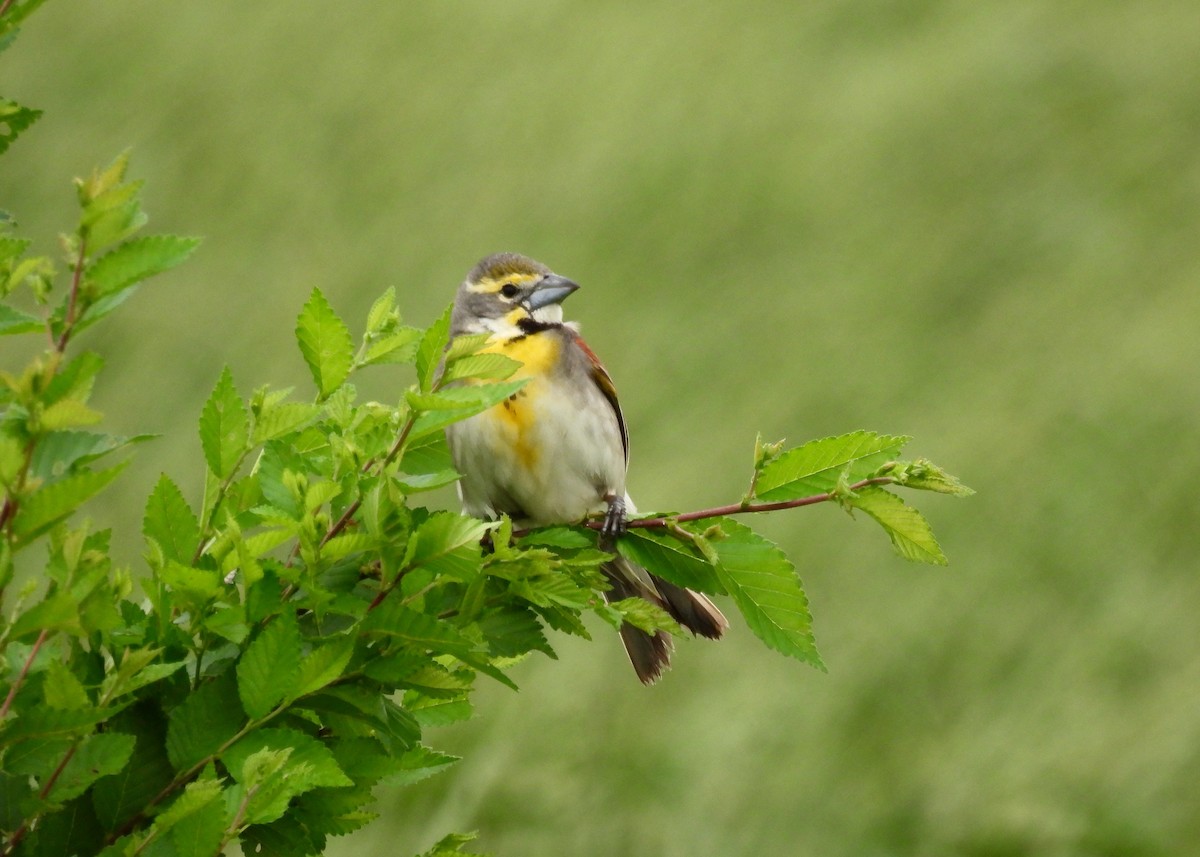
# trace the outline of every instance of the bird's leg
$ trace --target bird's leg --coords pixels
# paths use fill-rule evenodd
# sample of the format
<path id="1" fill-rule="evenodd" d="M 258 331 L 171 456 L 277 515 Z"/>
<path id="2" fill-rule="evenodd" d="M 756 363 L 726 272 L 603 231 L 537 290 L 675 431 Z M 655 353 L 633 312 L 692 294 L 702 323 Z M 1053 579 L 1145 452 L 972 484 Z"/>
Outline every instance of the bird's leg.
<path id="1" fill-rule="evenodd" d="M 600 545 L 602 549 L 613 549 L 617 539 L 627 531 L 627 523 L 624 497 L 613 494 L 606 494 L 603 499 L 609 504 L 600 533 Z"/>

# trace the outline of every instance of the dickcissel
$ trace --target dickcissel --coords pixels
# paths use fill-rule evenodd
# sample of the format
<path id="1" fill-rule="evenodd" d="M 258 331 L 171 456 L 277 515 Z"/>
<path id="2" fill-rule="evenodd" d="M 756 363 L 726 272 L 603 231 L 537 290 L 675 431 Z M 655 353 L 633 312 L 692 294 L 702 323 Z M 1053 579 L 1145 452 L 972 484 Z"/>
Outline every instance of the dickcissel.
<path id="1" fill-rule="evenodd" d="M 491 255 L 476 264 L 458 290 L 452 315 L 451 335 L 489 334 L 484 350 L 502 353 L 523 364 L 514 377 L 531 379 L 520 391 L 491 409 L 448 427 L 447 438 L 455 466 L 460 474 L 459 491 L 465 513 L 490 520 L 507 514 L 518 528 L 577 523 L 598 512 L 606 514 L 600 545 L 611 551 L 634 507 L 625 489 L 629 445 L 626 427 L 611 378 L 573 323 L 564 323 L 561 303 L 579 287 L 538 262 L 515 253 Z M 702 636 L 717 640 L 728 626 L 727 620 L 706 596 L 663 580 L 617 554 L 602 569 L 612 587 L 605 595 L 610 601 L 638 596 L 666 610 L 681 625 Z M 626 623 L 619 633 L 639 679 L 649 685 L 668 667 L 673 645 L 667 632 L 647 633 Z"/>

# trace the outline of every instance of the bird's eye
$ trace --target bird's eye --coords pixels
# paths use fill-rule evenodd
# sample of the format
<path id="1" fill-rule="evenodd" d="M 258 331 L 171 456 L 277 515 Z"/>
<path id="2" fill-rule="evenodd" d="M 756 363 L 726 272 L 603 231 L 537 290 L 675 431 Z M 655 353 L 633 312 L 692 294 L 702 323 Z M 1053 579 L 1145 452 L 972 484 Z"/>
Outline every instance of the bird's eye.
<path id="1" fill-rule="evenodd" d="M 510 283 L 505 285 L 500 289 L 500 293 L 503 297 L 511 299 L 519 292 L 518 287 Z"/>

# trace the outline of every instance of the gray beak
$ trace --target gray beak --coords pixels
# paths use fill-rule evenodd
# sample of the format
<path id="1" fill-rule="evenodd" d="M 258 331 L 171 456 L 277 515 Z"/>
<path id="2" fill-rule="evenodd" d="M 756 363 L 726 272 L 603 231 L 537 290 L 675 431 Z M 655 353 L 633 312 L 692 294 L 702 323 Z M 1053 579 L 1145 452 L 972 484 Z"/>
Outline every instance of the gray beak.
<path id="1" fill-rule="evenodd" d="M 551 274 L 542 278 L 535 286 L 524 302 L 531 312 L 547 306 L 560 303 L 572 293 L 579 288 L 578 284 L 556 274 Z"/>

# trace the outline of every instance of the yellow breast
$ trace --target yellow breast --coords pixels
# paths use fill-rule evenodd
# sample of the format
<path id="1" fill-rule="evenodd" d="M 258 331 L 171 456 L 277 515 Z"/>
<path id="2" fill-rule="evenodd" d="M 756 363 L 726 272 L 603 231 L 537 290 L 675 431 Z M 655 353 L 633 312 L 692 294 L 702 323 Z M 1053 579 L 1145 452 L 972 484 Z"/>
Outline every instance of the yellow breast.
<path id="1" fill-rule="evenodd" d="M 482 350 L 486 352 L 498 352 L 520 362 L 522 366 L 512 375 L 513 379 L 527 378 L 531 379 L 522 389 L 490 410 L 487 415 L 502 424 L 501 434 L 523 466 L 531 469 L 538 461 L 538 448 L 533 426 L 537 416 L 537 400 L 546 391 L 545 379 L 556 363 L 562 346 L 557 338 L 543 334 L 532 334 L 523 337 L 492 343 Z"/>

